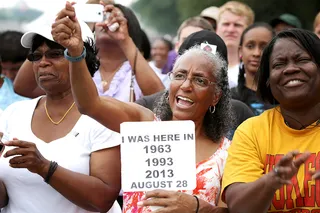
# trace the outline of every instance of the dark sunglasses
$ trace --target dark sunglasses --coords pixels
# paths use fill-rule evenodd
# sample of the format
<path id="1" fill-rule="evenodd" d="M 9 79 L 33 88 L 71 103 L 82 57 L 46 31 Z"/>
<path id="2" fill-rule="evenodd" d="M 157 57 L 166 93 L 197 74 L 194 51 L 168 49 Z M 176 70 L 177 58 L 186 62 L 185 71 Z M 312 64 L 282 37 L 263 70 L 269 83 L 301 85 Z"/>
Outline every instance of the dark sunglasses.
<path id="1" fill-rule="evenodd" d="M 43 55 L 47 58 L 45 59 L 58 59 L 64 56 L 64 50 L 60 49 L 51 49 L 53 50 L 49 50 L 44 53 L 38 52 L 35 51 L 35 52 L 28 54 L 27 59 L 32 62 L 34 62 L 38 61 L 42 59 Z"/>

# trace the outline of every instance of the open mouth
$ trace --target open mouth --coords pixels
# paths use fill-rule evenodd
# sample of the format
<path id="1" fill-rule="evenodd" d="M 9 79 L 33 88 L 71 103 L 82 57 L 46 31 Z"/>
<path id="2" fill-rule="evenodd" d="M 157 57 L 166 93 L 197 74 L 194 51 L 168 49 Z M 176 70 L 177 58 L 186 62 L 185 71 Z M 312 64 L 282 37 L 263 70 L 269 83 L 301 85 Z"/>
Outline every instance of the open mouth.
<path id="1" fill-rule="evenodd" d="M 194 101 L 189 98 L 181 96 L 178 96 L 176 97 L 177 105 L 183 108 L 187 108 L 192 106 L 194 103 Z"/>

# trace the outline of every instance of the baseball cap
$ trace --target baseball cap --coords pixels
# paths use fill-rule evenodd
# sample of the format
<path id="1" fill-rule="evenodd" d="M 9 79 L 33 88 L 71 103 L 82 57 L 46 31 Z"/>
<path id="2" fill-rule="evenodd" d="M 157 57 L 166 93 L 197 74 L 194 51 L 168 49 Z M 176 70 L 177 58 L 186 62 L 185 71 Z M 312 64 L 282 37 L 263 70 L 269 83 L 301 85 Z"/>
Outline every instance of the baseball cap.
<path id="1" fill-rule="evenodd" d="M 210 6 L 212 7 L 209 7 L 203 10 L 200 15 L 202 17 L 207 17 L 213 19 L 217 21 L 218 20 L 219 8 L 214 6 Z"/>
<path id="2" fill-rule="evenodd" d="M 227 48 L 223 40 L 215 33 L 211 31 L 206 30 L 202 30 L 192 34 L 187 37 L 180 47 L 178 51 L 179 55 L 183 54 L 183 52 L 196 45 L 199 45 L 204 46 L 203 50 L 204 49 L 210 49 L 210 51 L 213 49 L 221 55 L 224 60 L 228 63 L 227 52 Z M 214 48 L 211 47 L 213 46 Z"/>
<path id="3" fill-rule="evenodd" d="M 284 14 L 283 14 L 276 18 L 272 20 L 271 19 L 270 25 L 273 27 L 275 27 L 279 22 L 283 22 L 296 28 L 302 28 L 302 25 L 299 19 L 295 16 L 291 14 L 286 13 Z"/>
<path id="4" fill-rule="evenodd" d="M 54 41 L 51 33 L 52 29 L 52 24 L 54 23 L 47 22 L 46 24 L 38 27 L 31 31 L 25 33 L 21 38 L 21 45 L 26 48 L 31 48 L 32 46 L 32 42 L 35 35 L 40 35 L 44 37 L 49 40 Z M 90 39 L 94 40 L 94 36 L 91 30 L 88 25 L 84 22 L 80 20 L 78 20 L 81 30 L 82 38 L 84 42 L 88 39 Z"/>

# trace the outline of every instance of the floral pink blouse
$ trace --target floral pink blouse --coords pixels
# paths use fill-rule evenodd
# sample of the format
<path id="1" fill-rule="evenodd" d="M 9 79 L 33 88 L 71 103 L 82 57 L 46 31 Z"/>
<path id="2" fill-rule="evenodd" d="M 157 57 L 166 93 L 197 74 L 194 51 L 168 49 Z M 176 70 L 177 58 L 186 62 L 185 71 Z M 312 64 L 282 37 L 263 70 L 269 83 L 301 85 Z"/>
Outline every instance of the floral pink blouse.
<path id="1" fill-rule="evenodd" d="M 227 154 L 227 150 L 232 142 L 225 137 L 223 141 L 220 145 L 216 152 L 209 158 L 203 161 L 198 163 L 196 167 L 197 177 L 197 187 L 192 191 L 182 191 L 191 195 L 195 195 L 199 198 L 206 201 L 215 206 L 216 206 L 219 199 L 221 187 L 221 183 L 225 165 L 228 153 Z M 151 210 L 147 207 L 142 208 L 137 206 L 137 204 L 141 199 L 145 192 L 123 192 L 123 213 L 142 213 L 151 212 Z"/>

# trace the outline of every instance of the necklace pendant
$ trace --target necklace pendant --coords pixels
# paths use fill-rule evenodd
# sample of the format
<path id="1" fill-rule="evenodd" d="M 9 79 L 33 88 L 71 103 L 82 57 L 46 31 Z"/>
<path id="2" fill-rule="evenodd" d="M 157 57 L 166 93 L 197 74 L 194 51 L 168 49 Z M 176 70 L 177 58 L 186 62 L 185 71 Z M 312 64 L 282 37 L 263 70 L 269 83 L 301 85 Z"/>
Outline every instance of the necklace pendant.
<path id="1" fill-rule="evenodd" d="M 104 93 L 108 88 L 108 82 L 106 81 L 102 81 L 101 83 L 103 91 Z"/>

